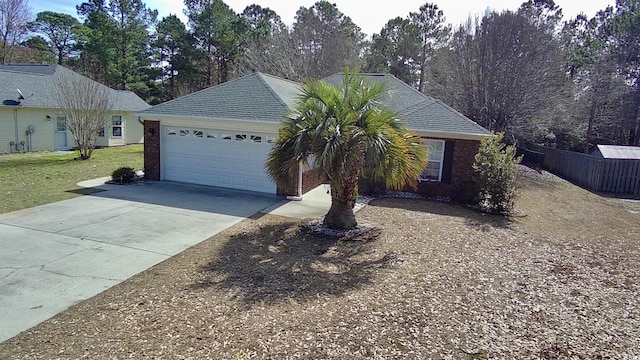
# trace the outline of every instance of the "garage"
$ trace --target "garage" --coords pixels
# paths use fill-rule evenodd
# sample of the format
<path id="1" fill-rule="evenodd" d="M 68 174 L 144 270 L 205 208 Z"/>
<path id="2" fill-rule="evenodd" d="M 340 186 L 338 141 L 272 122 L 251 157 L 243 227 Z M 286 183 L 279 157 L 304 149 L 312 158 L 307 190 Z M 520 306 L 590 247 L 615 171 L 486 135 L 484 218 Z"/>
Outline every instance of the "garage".
<path id="1" fill-rule="evenodd" d="M 257 72 L 159 104 L 138 113 L 140 121 L 144 123 L 144 170 L 146 180 L 166 180 L 289 196 L 299 196 L 302 191 L 301 186 L 313 187 L 312 181 L 300 182 L 298 175 L 289 183 L 277 184 L 268 176 L 265 167 L 269 152 L 273 146 L 285 115 L 293 108 L 300 91 L 298 83 Z"/>
<path id="2" fill-rule="evenodd" d="M 255 132 L 241 131 L 236 131 L 178 126 L 162 126 L 161 131 L 162 135 L 161 160 L 162 168 L 161 175 L 164 180 L 176 181 L 275 194 L 277 189 L 275 182 L 269 177 L 265 169 L 266 161 L 276 135 Z"/>

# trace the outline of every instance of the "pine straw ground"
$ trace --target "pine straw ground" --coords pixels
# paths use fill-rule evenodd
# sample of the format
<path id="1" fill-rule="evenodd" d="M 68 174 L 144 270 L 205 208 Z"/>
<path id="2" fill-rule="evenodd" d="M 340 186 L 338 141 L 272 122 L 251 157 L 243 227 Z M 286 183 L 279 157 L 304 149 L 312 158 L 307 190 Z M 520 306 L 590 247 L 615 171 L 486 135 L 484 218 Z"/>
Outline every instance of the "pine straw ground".
<path id="1" fill-rule="evenodd" d="M 384 230 L 376 240 L 339 242 L 302 233 L 304 222 L 268 215 L 248 220 L 72 308 L 0 345 L 1 359 L 107 358 L 226 359 L 265 358 L 355 358 L 468 359 L 473 358 L 640 359 L 640 207 L 637 202 L 601 197 L 548 175 L 523 170 L 522 193 L 517 205 L 528 217 L 511 219 L 485 215 L 451 204 L 421 200 L 377 199 L 358 213 L 359 220 L 380 225 Z"/>

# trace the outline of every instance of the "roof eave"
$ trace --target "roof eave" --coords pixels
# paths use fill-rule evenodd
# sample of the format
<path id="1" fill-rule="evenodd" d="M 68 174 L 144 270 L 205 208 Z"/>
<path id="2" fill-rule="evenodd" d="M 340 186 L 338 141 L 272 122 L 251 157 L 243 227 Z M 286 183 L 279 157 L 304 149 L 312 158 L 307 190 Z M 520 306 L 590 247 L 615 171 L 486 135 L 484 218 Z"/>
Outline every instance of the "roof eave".
<path id="1" fill-rule="evenodd" d="M 282 120 L 267 121 L 253 120 L 230 118 L 218 117 L 196 116 L 178 115 L 174 115 L 154 113 L 142 113 L 138 112 L 137 114 L 141 119 L 146 120 L 154 121 L 169 120 L 181 120 L 204 121 L 210 121 L 215 120 L 235 122 L 245 123 L 260 124 L 267 124 L 280 125 Z"/>
<path id="2" fill-rule="evenodd" d="M 487 137 L 496 136 L 489 133 L 464 133 L 444 132 L 428 130 L 417 130 L 413 129 L 417 134 L 423 137 L 429 137 L 447 139 L 472 140 L 481 140 Z"/>

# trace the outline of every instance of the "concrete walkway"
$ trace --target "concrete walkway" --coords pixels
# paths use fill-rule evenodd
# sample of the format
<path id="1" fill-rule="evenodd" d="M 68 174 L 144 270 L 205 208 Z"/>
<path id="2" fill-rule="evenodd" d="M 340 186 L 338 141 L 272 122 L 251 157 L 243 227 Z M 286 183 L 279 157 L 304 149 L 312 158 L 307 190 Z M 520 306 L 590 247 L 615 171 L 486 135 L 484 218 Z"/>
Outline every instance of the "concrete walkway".
<path id="1" fill-rule="evenodd" d="M 329 210 L 331 203 L 331 198 L 329 193 L 327 192 L 328 188 L 324 185 L 321 185 L 303 195 L 303 199 L 300 201 L 296 201 L 284 200 L 276 204 L 261 211 L 264 213 L 301 219 L 314 218 L 322 218 Z"/>
<path id="2" fill-rule="evenodd" d="M 126 186 L 104 184 L 106 177 L 78 184 L 96 189 L 95 194 L 26 209 L 0 215 L 0 317 L 0 343 L 68 308 L 72 305 L 95 295 L 259 212 L 298 218 L 310 218 L 321 217 L 328 211 L 330 198 L 322 186 L 305 195 L 302 201 L 291 201 L 265 194 L 169 182 L 149 182 Z"/>

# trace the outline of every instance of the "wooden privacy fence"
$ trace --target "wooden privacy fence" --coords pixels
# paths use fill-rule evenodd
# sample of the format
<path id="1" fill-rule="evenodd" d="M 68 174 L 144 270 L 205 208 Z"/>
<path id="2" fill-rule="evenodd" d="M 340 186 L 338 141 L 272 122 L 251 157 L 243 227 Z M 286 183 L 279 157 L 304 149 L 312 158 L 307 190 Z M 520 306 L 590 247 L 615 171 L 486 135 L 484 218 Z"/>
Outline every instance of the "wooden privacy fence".
<path id="1" fill-rule="evenodd" d="M 534 151 L 544 153 L 544 158 L 542 161 L 542 167 L 547 170 L 568 180 L 577 185 L 593 191 L 613 193 L 640 194 L 640 160 L 618 159 L 604 159 L 595 157 L 585 154 L 567 151 L 544 147 L 535 147 Z"/>

